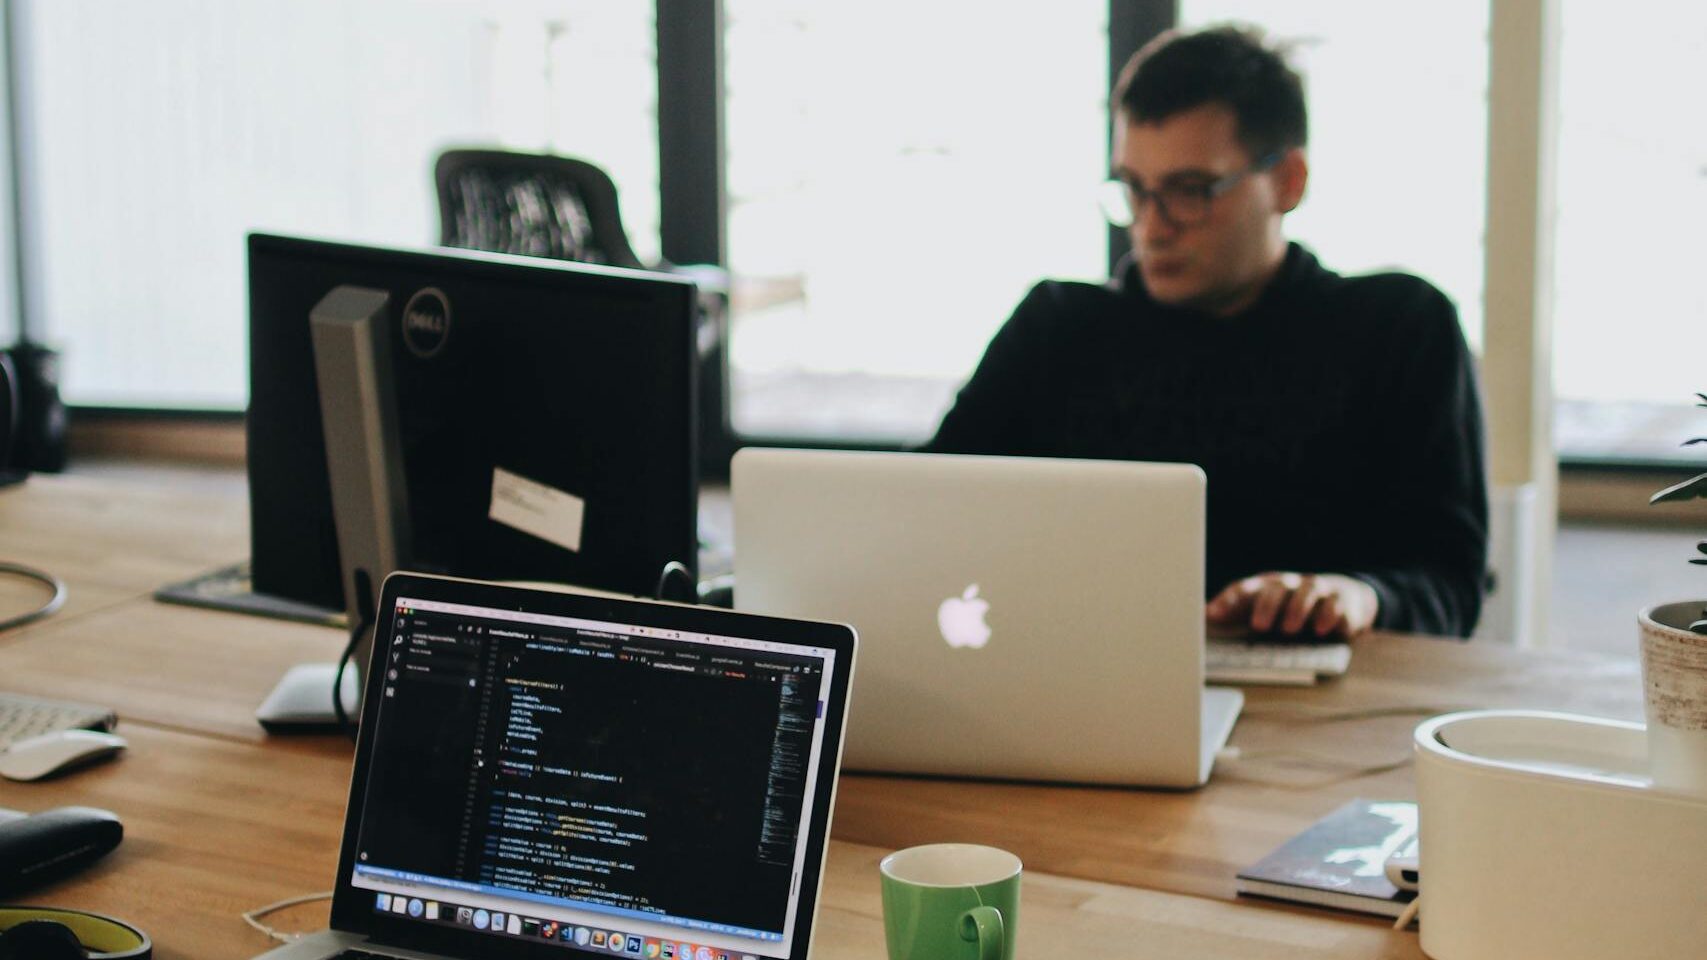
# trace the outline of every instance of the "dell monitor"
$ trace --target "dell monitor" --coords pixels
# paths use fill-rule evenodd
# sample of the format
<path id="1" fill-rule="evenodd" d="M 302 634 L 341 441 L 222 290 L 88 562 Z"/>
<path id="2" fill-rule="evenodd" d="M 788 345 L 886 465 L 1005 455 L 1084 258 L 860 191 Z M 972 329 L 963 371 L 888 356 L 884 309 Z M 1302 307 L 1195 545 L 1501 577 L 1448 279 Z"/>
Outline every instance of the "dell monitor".
<path id="1" fill-rule="evenodd" d="M 330 292 L 345 286 L 377 295 L 375 346 L 388 358 L 387 387 L 395 434 L 386 445 L 400 454 L 409 548 L 399 561 L 410 569 L 484 579 L 557 582 L 637 595 L 651 595 L 666 564 L 677 560 L 695 572 L 697 510 L 695 288 L 688 281 L 648 272 L 456 250 L 410 251 L 256 234 L 248 237 L 251 393 L 247 421 L 253 590 L 336 610 L 346 606 L 309 316 Z"/>

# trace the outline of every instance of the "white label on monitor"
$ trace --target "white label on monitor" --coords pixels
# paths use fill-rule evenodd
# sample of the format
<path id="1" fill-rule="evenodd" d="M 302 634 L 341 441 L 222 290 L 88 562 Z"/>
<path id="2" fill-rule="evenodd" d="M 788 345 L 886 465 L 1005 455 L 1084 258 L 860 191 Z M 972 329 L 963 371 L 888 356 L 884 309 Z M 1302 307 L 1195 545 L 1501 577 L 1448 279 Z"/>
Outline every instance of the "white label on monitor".
<path id="1" fill-rule="evenodd" d="M 580 498 L 499 468 L 494 468 L 492 494 L 489 516 L 492 520 L 572 551 L 580 550 L 585 502 Z"/>

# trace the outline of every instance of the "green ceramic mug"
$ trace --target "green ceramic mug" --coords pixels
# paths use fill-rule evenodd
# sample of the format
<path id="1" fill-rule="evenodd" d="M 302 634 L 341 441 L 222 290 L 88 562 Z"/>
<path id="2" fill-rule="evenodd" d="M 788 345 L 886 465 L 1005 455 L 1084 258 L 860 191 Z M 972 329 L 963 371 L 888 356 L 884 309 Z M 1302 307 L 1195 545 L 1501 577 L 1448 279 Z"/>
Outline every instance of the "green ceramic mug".
<path id="1" fill-rule="evenodd" d="M 1022 864 L 1017 856 L 996 848 L 970 844 L 936 844 L 907 848 L 886 857 L 880 862 L 881 886 L 886 941 L 890 960 L 1010 960 L 1014 958 Z"/>

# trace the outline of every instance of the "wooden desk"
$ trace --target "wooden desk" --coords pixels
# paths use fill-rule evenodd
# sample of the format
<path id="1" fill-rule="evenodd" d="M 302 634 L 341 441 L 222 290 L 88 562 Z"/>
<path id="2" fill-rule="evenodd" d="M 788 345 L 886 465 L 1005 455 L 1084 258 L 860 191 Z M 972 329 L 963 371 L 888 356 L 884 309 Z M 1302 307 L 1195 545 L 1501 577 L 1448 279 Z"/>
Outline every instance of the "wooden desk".
<path id="1" fill-rule="evenodd" d="M 253 709 L 286 667 L 298 662 L 332 659 L 344 640 L 336 630 L 158 604 L 146 597 L 154 587 L 245 556 L 246 528 L 241 482 L 197 479 L 189 490 L 166 489 L 148 479 L 71 477 L 39 477 L 0 494 L 0 551 L 66 576 L 73 599 L 59 616 L 0 636 L 0 688 L 104 702 L 118 709 L 134 749 L 118 763 L 47 784 L 0 786 L 0 805 L 34 810 L 69 801 L 105 806 L 125 817 L 131 836 L 109 864 L 37 899 L 106 910 L 146 925 L 162 945 L 161 956 L 248 956 L 267 945 L 235 918 L 241 910 L 330 884 L 348 775 L 349 745 L 336 737 L 268 738 L 252 720 Z M 948 840 L 988 842 L 1016 851 L 1027 863 L 1025 955 L 1274 956 L 1417 957 L 1415 934 L 1392 934 L 1377 921 L 1283 907 L 1231 903 L 1234 873 L 1351 796 L 1412 798 L 1414 787 L 1409 766 L 1368 777 L 1353 770 L 1408 756 L 1410 730 L 1422 714 L 1463 707 L 1530 706 L 1639 718 L 1641 689 L 1635 660 L 1518 651 L 1407 637 L 1375 637 L 1360 648 L 1348 678 L 1313 690 L 1254 690 L 1232 741 L 1246 757 L 1222 763 L 1208 788 L 1190 793 L 844 776 L 838 797 L 819 957 L 882 955 L 874 864 L 881 852 L 914 843 Z M 1413 715 L 1324 722 L 1298 712 L 1349 712 L 1393 706 L 1419 707 Z M 1308 751 L 1325 763 L 1304 763 L 1280 750 Z M 302 929 L 324 924 L 324 910 L 298 922 Z"/>
<path id="2" fill-rule="evenodd" d="M 32 784 L 0 783 L 0 806 L 32 811 L 75 802 L 117 812 L 126 824 L 126 840 L 109 858 L 77 877 L 34 893 L 28 901 L 93 910 L 134 922 L 152 935 L 160 960 L 229 960 L 265 952 L 270 942 L 241 922 L 240 913 L 281 899 L 328 888 L 335 868 L 348 776 L 347 752 L 330 738 L 286 749 L 130 725 L 131 749 L 117 761 L 58 780 Z M 1059 878 L 1032 870 L 1026 877 L 1020 936 L 1025 956 L 1039 958 L 1145 955 L 1300 960 L 1304 958 L 1415 957 L 1415 937 L 1330 916 L 1247 910 L 1186 896 Z M 888 849 L 834 841 L 828 862 L 814 956 L 824 960 L 876 960 L 884 955 L 876 863 Z M 313 930 L 326 924 L 327 904 L 316 902 L 267 918 L 284 930 Z"/>
<path id="3" fill-rule="evenodd" d="M 175 469 L 170 486 L 140 480 L 77 475 L 35 476 L 16 486 L 0 488 L 0 558 L 37 567 L 65 578 L 72 588 L 61 618 L 147 594 L 157 587 L 248 555 L 247 504 L 240 472 Z M 0 615 L 33 608 L 37 589 L 7 579 L 0 583 Z"/>
<path id="4" fill-rule="evenodd" d="M 1377 775 L 1357 776 L 1358 769 L 1409 759 L 1412 729 L 1425 716 L 1453 710 L 1488 707 L 1544 708 L 1639 720 L 1642 716 L 1639 668 L 1637 662 L 1563 653 L 1542 655 L 1501 648 L 1410 637 L 1377 636 L 1360 645 L 1347 677 L 1311 690 L 1247 688 L 1247 707 L 1230 740 L 1247 758 L 1220 762 L 1205 789 L 1187 793 L 1014 784 L 977 784 L 884 777 L 844 777 L 837 808 L 836 834 L 846 840 L 898 847 L 947 839 L 997 844 L 1052 872 L 1221 899 L 1234 899 L 1234 874 L 1352 797 L 1415 799 L 1414 777 L 1410 764 Z M 1337 721 L 1319 719 L 1319 714 L 1352 713 L 1376 707 L 1417 707 L 1409 715 Z"/>
<path id="5" fill-rule="evenodd" d="M 120 847 L 94 868 L 70 880 L 30 894 L 25 902 L 90 909 L 136 923 L 152 936 L 160 957 L 245 957 L 263 951 L 267 941 L 240 921 L 241 912 L 288 897 L 327 889 L 335 868 L 349 773 L 348 750 L 268 750 L 213 738 L 128 724 L 123 729 L 132 746 L 115 761 L 54 780 L 23 784 L 0 780 L 0 806 L 31 812 L 69 804 L 95 806 L 117 813 L 127 833 Z M 304 925 L 326 925 L 324 908 Z"/>

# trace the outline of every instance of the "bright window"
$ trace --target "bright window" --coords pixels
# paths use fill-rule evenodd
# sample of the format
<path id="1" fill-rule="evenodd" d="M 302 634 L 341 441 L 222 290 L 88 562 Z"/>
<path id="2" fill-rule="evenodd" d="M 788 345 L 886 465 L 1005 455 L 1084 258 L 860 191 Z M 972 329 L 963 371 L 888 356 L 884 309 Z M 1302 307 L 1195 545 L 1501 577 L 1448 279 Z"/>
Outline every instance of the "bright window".
<path id="1" fill-rule="evenodd" d="M 492 145 L 579 155 L 605 167 L 619 184 L 631 239 L 641 256 L 657 255 L 654 29 L 651 5 L 572 0 L 545 2 L 418 0 L 150 0 L 31 0 L 17 4 L 23 162 L 27 308 L 35 329 L 64 352 L 63 393 L 71 404 L 238 409 L 246 403 L 246 282 L 243 236 L 257 229 L 394 245 L 430 246 L 439 234 L 432 161 L 448 145 Z"/>
<path id="2" fill-rule="evenodd" d="M 1707 413 L 1691 408 L 1692 394 L 1707 388 L 1707 289 L 1701 281 L 1707 250 L 1701 234 L 1707 219 L 1707 126 L 1700 122 L 1700 92 L 1707 88 L 1707 7 L 1647 0 L 1610 5 L 1582 2 L 1562 3 L 1557 208 L 1553 300 L 1556 391 L 1562 402 L 1558 427 L 1560 453 L 1594 459 L 1700 459 L 1700 447 L 1679 451 L 1679 442 L 1707 431 Z"/>
<path id="3" fill-rule="evenodd" d="M 1310 181 L 1304 204 L 1286 219 L 1289 236 L 1312 248 L 1328 267 L 1347 274 L 1396 269 L 1425 277 L 1455 300 L 1467 338 L 1479 353 L 1482 330 L 1483 235 L 1485 222 L 1489 5 L 1485 2 L 1457 2 L 1408 7 L 1354 0 L 1296 0 L 1283 4 L 1253 0 L 1180 0 L 1181 27 L 1192 29 L 1229 22 L 1255 26 L 1293 48 L 1292 62 L 1304 75 L 1310 118 Z"/>
<path id="4" fill-rule="evenodd" d="M 769 0 L 727 0 L 728 249 L 735 285 L 731 355 L 734 424 L 738 434 L 918 440 L 928 437 L 992 335 L 1035 282 L 1046 277 L 1101 279 L 1107 272 L 1107 230 L 1094 200 L 1107 166 L 1107 0 L 1070 0 L 1017 17 L 946 0 L 877 0 L 856 4 L 800 4 Z"/>

